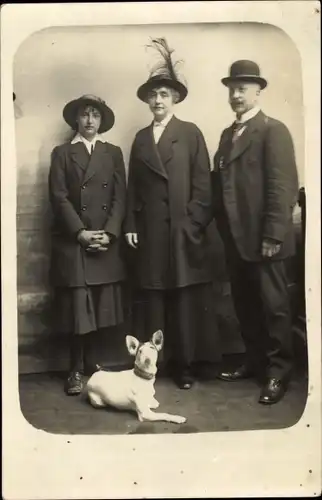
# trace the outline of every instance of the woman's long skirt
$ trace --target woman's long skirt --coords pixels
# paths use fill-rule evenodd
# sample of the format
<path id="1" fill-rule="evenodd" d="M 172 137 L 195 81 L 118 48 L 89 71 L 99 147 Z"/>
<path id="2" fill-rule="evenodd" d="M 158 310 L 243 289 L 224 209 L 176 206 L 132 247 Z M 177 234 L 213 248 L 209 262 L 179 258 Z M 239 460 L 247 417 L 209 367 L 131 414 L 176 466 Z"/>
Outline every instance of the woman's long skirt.
<path id="1" fill-rule="evenodd" d="M 60 332 L 72 333 L 77 335 L 81 335 L 120 324 L 124 321 L 123 284 L 119 282 L 118 283 L 99 285 L 84 287 L 60 287 L 55 290 L 56 294 L 55 301 L 56 305 L 55 309 L 56 329 Z"/>

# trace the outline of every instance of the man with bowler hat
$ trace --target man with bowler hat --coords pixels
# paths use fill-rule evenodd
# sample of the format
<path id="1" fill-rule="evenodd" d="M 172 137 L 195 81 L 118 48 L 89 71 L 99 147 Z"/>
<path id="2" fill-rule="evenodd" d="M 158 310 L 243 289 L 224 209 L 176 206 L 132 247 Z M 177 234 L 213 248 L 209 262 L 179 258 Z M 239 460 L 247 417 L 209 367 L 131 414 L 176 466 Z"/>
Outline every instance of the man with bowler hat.
<path id="1" fill-rule="evenodd" d="M 174 116 L 174 105 L 184 100 L 188 92 L 187 87 L 179 80 L 175 64 L 172 60 L 172 51 L 164 38 L 152 40 L 152 45 L 161 55 L 161 61 L 152 71 L 149 79 L 136 91 L 139 99 L 148 104 L 154 118 L 151 124 L 137 133 L 132 147 L 129 170 L 127 214 L 125 224 L 126 241 L 135 249 L 136 267 L 136 284 L 144 292 L 146 337 L 157 329 L 165 329 L 166 345 L 171 345 L 171 360 L 175 369 L 174 378 L 181 389 L 189 389 L 193 383 L 193 365 L 196 361 L 211 363 L 218 354 L 213 346 L 214 323 L 211 319 L 211 277 L 206 257 L 205 228 L 211 216 L 211 193 L 209 156 L 203 135 L 195 124 L 180 120 Z"/>
<path id="2" fill-rule="evenodd" d="M 125 213 L 126 193 L 125 169 L 121 149 L 105 141 L 101 134 L 111 129 L 114 124 L 114 115 L 112 111 L 101 98 L 91 95 L 85 95 L 66 104 L 63 111 L 63 117 L 67 123 L 76 133 L 71 142 L 58 146 L 53 150 L 49 178 L 49 192 L 53 213 L 51 278 L 56 292 L 58 329 L 69 335 L 70 347 L 70 369 L 65 389 L 68 395 L 76 395 L 81 393 L 83 386 L 83 372 L 93 373 L 94 364 L 91 355 L 95 350 L 96 331 L 118 325 L 123 322 L 122 283 L 126 275 L 120 252 L 121 227 Z"/>
<path id="3" fill-rule="evenodd" d="M 285 267 L 285 259 L 294 254 L 295 248 L 292 214 L 298 193 L 298 181 L 293 142 L 288 128 L 281 122 L 265 115 L 259 107 L 260 92 L 267 86 L 267 81 L 261 76 L 259 66 L 253 61 L 242 60 L 232 63 L 230 75 L 221 81 L 229 89 L 229 102 L 236 116 L 235 122 L 223 131 L 214 161 L 214 170 L 212 175 L 213 197 L 217 226 L 224 242 L 231 280 L 232 295 L 246 350 L 246 363 L 233 370 L 223 370 L 218 377 L 229 382 L 252 376 L 258 377 L 262 384 L 259 402 L 265 404 L 274 404 L 282 398 L 287 388 L 292 368 L 292 341 L 290 308 Z"/>

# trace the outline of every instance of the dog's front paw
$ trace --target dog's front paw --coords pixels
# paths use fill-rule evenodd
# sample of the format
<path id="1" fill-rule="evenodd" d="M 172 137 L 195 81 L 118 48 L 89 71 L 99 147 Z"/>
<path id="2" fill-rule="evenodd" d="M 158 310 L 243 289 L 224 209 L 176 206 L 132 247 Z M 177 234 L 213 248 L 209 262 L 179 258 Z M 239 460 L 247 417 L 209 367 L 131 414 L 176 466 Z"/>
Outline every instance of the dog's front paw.
<path id="1" fill-rule="evenodd" d="M 150 405 L 150 409 L 157 409 L 160 405 L 160 404 L 157 400 L 153 399 Z"/>
<path id="2" fill-rule="evenodd" d="M 186 422 L 187 420 L 187 418 L 180 416 L 173 416 L 173 423 L 180 424 L 182 424 Z"/>

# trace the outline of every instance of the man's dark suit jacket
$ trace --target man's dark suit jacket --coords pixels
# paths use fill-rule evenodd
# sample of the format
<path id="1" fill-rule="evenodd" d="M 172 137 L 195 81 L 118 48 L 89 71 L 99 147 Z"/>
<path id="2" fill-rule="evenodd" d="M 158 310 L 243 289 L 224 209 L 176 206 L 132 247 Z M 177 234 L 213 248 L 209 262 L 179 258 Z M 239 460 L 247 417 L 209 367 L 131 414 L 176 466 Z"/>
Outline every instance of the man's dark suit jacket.
<path id="1" fill-rule="evenodd" d="M 124 218 L 126 198 L 126 182 L 123 158 L 120 148 L 108 143 L 97 141 L 94 151 L 90 157 L 87 151 L 85 145 L 81 143 L 67 143 L 57 147 L 53 150 L 49 178 L 49 194 L 54 216 L 54 221 L 52 229 L 52 264 L 51 269 L 52 283 L 57 286 L 73 287 L 113 283 L 124 279 L 125 274 L 124 267 L 120 252 L 120 239 L 122 223 Z M 93 230 L 104 230 L 115 237 L 107 252 L 89 253 L 83 250 L 77 240 L 77 234 L 82 228 Z"/>
<path id="2" fill-rule="evenodd" d="M 264 238 L 270 238 L 282 244 L 280 251 L 273 259 L 281 259 L 291 256 L 295 250 L 295 240 L 293 228 L 292 213 L 298 194 L 298 178 L 293 143 L 289 130 L 283 123 L 267 116 L 261 110 L 256 116 L 248 121 L 247 127 L 236 142 L 232 144 L 233 126 L 224 130 L 221 137 L 219 147 L 214 159 L 214 170 L 212 174 L 213 194 L 213 200 L 217 225 L 223 239 L 227 243 L 232 236 L 233 240 L 242 259 L 249 261 L 261 261 L 261 246 Z"/>

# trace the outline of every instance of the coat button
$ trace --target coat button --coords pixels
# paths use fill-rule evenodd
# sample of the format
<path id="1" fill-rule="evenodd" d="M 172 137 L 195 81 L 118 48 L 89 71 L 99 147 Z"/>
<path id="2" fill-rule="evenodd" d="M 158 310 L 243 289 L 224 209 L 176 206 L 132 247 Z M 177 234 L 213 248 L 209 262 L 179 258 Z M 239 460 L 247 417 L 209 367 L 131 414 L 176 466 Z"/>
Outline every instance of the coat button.
<path id="1" fill-rule="evenodd" d="M 107 210 L 107 205 L 104 205 L 102 206 L 103 210 Z"/>
<path id="2" fill-rule="evenodd" d="M 87 207 L 85 204 L 81 209 L 82 211 L 86 211 Z"/>
<path id="3" fill-rule="evenodd" d="M 84 185 L 81 186 L 81 189 L 85 189 L 87 187 L 85 183 Z"/>
<path id="4" fill-rule="evenodd" d="M 103 188 L 105 188 L 107 187 L 107 183 L 103 183 L 102 187 L 103 185 Z"/>

